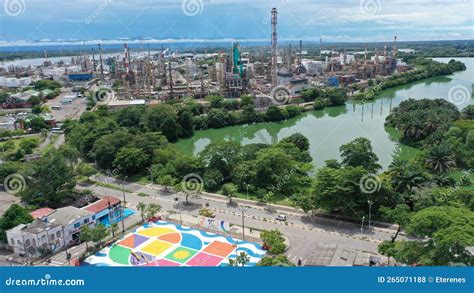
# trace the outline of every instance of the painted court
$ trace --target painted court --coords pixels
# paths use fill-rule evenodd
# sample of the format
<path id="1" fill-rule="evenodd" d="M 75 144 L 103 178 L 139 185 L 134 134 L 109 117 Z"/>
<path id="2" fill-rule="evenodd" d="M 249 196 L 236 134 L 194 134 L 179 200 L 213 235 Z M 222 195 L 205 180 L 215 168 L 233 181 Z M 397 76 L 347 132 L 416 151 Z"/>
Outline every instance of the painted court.
<path id="1" fill-rule="evenodd" d="M 239 252 L 246 252 L 250 259 L 247 266 L 254 266 L 265 255 L 265 251 L 257 244 L 236 239 L 230 237 L 202 231 L 161 221 L 150 223 L 144 225 L 113 244 L 85 260 L 85 264 L 96 266 L 229 266 L 229 259 L 234 259 Z"/>

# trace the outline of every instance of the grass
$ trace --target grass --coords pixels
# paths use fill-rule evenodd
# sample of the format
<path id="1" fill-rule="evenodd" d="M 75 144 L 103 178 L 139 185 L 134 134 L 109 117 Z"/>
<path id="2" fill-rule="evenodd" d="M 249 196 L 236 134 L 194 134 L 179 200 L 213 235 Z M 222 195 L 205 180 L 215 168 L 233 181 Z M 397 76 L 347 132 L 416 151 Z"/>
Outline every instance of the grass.
<path id="1" fill-rule="evenodd" d="M 42 153 L 46 153 L 51 150 L 54 146 L 54 145 L 59 137 L 60 136 L 56 134 L 52 134 L 50 138 L 50 142 L 42 151 Z"/>
<path id="2" fill-rule="evenodd" d="M 27 137 L 21 138 L 9 139 L 5 141 L 0 142 L 0 147 L 1 157 L 4 157 L 6 154 L 8 157 L 9 153 L 10 155 L 16 153 L 20 147 L 20 143 L 24 140 L 27 140 L 33 138 L 37 138 L 38 140 L 38 145 L 42 144 L 41 143 L 40 137 L 39 135 L 37 136 Z M 6 143 L 10 144 L 10 142 L 13 142 L 13 148 L 9 149 L 5 149 L 4 147 Z M 37 149 L 37 148 L 38 147 L 34 148 Z"/>
<path id="3" fill-rule="evenodd" d="M 386 132 L 388 133 L 392 141 L 398 142 L 397 143 L 400 149 L 400 157 L 401 159 L 409 161 L 414 159 L 422 152 L 421 150 L 411 146 L 406 145 L 400 142 L 401 135 L 400 131 L 395 128 L 391 127 L 385 127 Z"/>
<path id="4" fill-rule="evenodd" d="M 465 175 L 465 171 L 461 170 L 454 170 L 449 173 L 449 176 L 453 178 L 457 183 L 461 178 L 461 177 Z M 474 190 L 474 185 L 470 184 L 472 185 L 466 186 L 459 186 L 458 188 L 462 189 L 463 190 Z M 473 182 L 474 182 L 474 173 L 470 173 L 469 176 L 470 181 Z"/>
<path id="5" fill-rule="evenodd" d="M 269 204 L 274 204 L 286 206 L 293 207 L 293 203 L 292 203 L 291 199 L 288 198 L 282 195 L 275 195 L 274 200 Z M 244 193 L 236 193 L 234 197 L 235 198 L 242 199 L 246 199 L 259 202 L 262 202 L 260 198 L 255 194 L 252 194 L 249 190 L 248 198 L 246 192 Z M 223 195 L 221 190 L 218 191 L 214 193 L 217 193 L 215 194 Z"/>
<path id="6" fill-rule="evenodd" d="M 149 174 L 145 175 L 141 174 L 137 174 L 129 177 L 127 179 L 128 182 L 136 183 L 142 185 L 147 185 L 151 183 L 151 182 Z"/>
<path id="7" fill-rule="evenodd" d="M 128 193 L 133 193 L 133 191 L 126 189 L 122 189 L 122 187 L 120 186 L 108 183 L 104 183 L 91 179 L 90 182 L 96 184 L 96 185 L 104 187 L 118 191 L 122 191 L 123 190 Z"/>

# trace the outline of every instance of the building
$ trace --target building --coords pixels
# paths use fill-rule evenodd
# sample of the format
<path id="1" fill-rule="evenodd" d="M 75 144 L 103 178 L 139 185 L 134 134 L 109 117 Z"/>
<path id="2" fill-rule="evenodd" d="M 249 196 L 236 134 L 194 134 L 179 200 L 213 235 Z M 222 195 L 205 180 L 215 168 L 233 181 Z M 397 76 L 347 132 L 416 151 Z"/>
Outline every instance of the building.
<path id="1" fill-rule="evenodd" d="M 35 211 L 30 212 L 30 215 L 35 219 L 39 219 L 44 217 L 54 212 L 54 209 L 49 208 L 45 207 L 47 208 L 42 208 L 34 210 Z"/>
<path id="2" fill-rule="evenodd" d="M 107 105 L 108 109 L 113 110 L 117 110 L 130 107 L 139 106 L 145 106 L 146 104 L 146 100 L 142 99 L 134 99 L 132 100 L 120 100 L 110 101 Z"/>
<path id="3" fill-rule="evenodd" d="M 30 77 L 15 78 L 1 77 L 0 78 L 0 87 L 11 88 L 25 87 L 31 84 L 32 80 Z"/>
<path id="4" fill-rule="evenodd" d="M 304 91 L 310 88 L 310 86 L 307 78 L 298 77 L 291 79 L 289 87 L 288 88 L 290 91 L 292 96 L 295 96 L 300 94 Z"/>
<path id="5" fill-rule="evenodd" d="M 68 74 L 68 79 L 71 81 L 77 82 L 78 81 L 88 81 L 92 79 L 93 78 L 93 74 L 91 73 L 77 72 L 79 73 L 74 73 Z"/>
<path id="6" fill-rule="evenodd" d="M 67 244 L 75 241 L 79 238 L 80 230 L 83 226 L 87 225 L 91 226 L 95 226 L 95 214 L 92 212 L 74 207 L 70 206 L 66 207 L 60 208 L 50 214 L 42 218 L 44 221 L 53 223 L 64 227 L 65 235 L 65 240 Z"/>
<path id="7" fill-rule="evenodd" d="M 108 226 L 112 223 L 118 222 L 121 218 L 122 214 L 122 210 L 121 201 L 115 197 L 107 196 L 89 205 L 82 208 L 82 209 L 90 212 L 94 214 L 96 222 L 100 222 L 106 226 Z"/>
<path id="8" fill-rule="evenodd" d="M 7 231 L 6 233 L 8 244 L 11 247 L 15 254 L 30 257 L 36 257 L 48 253 L 60 250 L 65 244 L 63 227 L 59 224 L 37 219 L 31 223 L 19 225 Z"/>

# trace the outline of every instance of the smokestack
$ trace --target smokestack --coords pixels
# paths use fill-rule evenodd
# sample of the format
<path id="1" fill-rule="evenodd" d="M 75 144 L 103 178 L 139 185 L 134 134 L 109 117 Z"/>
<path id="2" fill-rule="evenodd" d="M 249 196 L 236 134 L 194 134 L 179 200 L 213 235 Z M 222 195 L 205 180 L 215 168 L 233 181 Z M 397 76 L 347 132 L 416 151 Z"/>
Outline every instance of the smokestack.
<path id="1" fill-rule="evenodd" d="M 396 59 L 397 55 L 397 50 L 398 52 L 397 47 L 397 36 L 394 36 L 394 47 L 393 51 L 394 59 Z"/>
<path id="2" fill-rule="evenodd" d="M 104 80 L 104 76 L 103 63 L 102 55 L 101 46 L 102 45 L 98 44 L 99 56 L 100 67 L 101 79 Z"/>
<path id="3" fill-rule="evenodd" d="M 124 60 L 125 70 L 128 75 L 129 72 L 129 59 L 128 55 L 129 53 L 127 44 L 125 42 L 124 47 Z"/>
<path id="4" fill-rule="evenodd" d="M 271 75 L 271 80 L 272 88 L 275 88 L 277 85 L 277 17 L 278 11 L 277 13 L 277 8 L 272 8 L 271 15 L 272 34 L 271 45 L 272 62 Z"/>

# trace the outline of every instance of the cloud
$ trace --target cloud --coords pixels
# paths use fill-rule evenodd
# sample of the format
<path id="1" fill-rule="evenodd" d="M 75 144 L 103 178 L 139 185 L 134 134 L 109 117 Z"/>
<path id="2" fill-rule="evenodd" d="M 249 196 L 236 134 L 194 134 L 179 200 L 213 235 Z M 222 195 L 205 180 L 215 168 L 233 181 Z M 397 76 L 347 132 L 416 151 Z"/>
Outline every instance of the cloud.
<path id="1" fill-rule="evenodd" d="M 24 14 L 14 17 L 8 16 L 0 8 L 0 39 L 5 41 L 32 40 L 46 37 L 50 39 L 85 38 L 116 38 L 144 36 L 159 38 L 199 39 L 204 38 L 247 38 L 262 39 L 269 38 L 270 29 L 269 22 L 270 9 L 275 6 L 279 9 L 279 24 L 278 29 L 280 38 L 318 38 L 323 35 L 329 40 L 382 40 L 395 34 L 408 39 L 442 38 L 473 39 L 473 0 L 310 0 L 68 0 L 26 0 L 26 8 Z M 182 1 L 194 1 L 202 3 L 202 12 L 192 17 L 186 15 L 182 10 Z M 366 3 L 376 3 L 372 10 L 367 9 Z M 84 22 L 94 14 L 92 21 Z M 41 32 L 38 37 L 38 27 Z"/>

